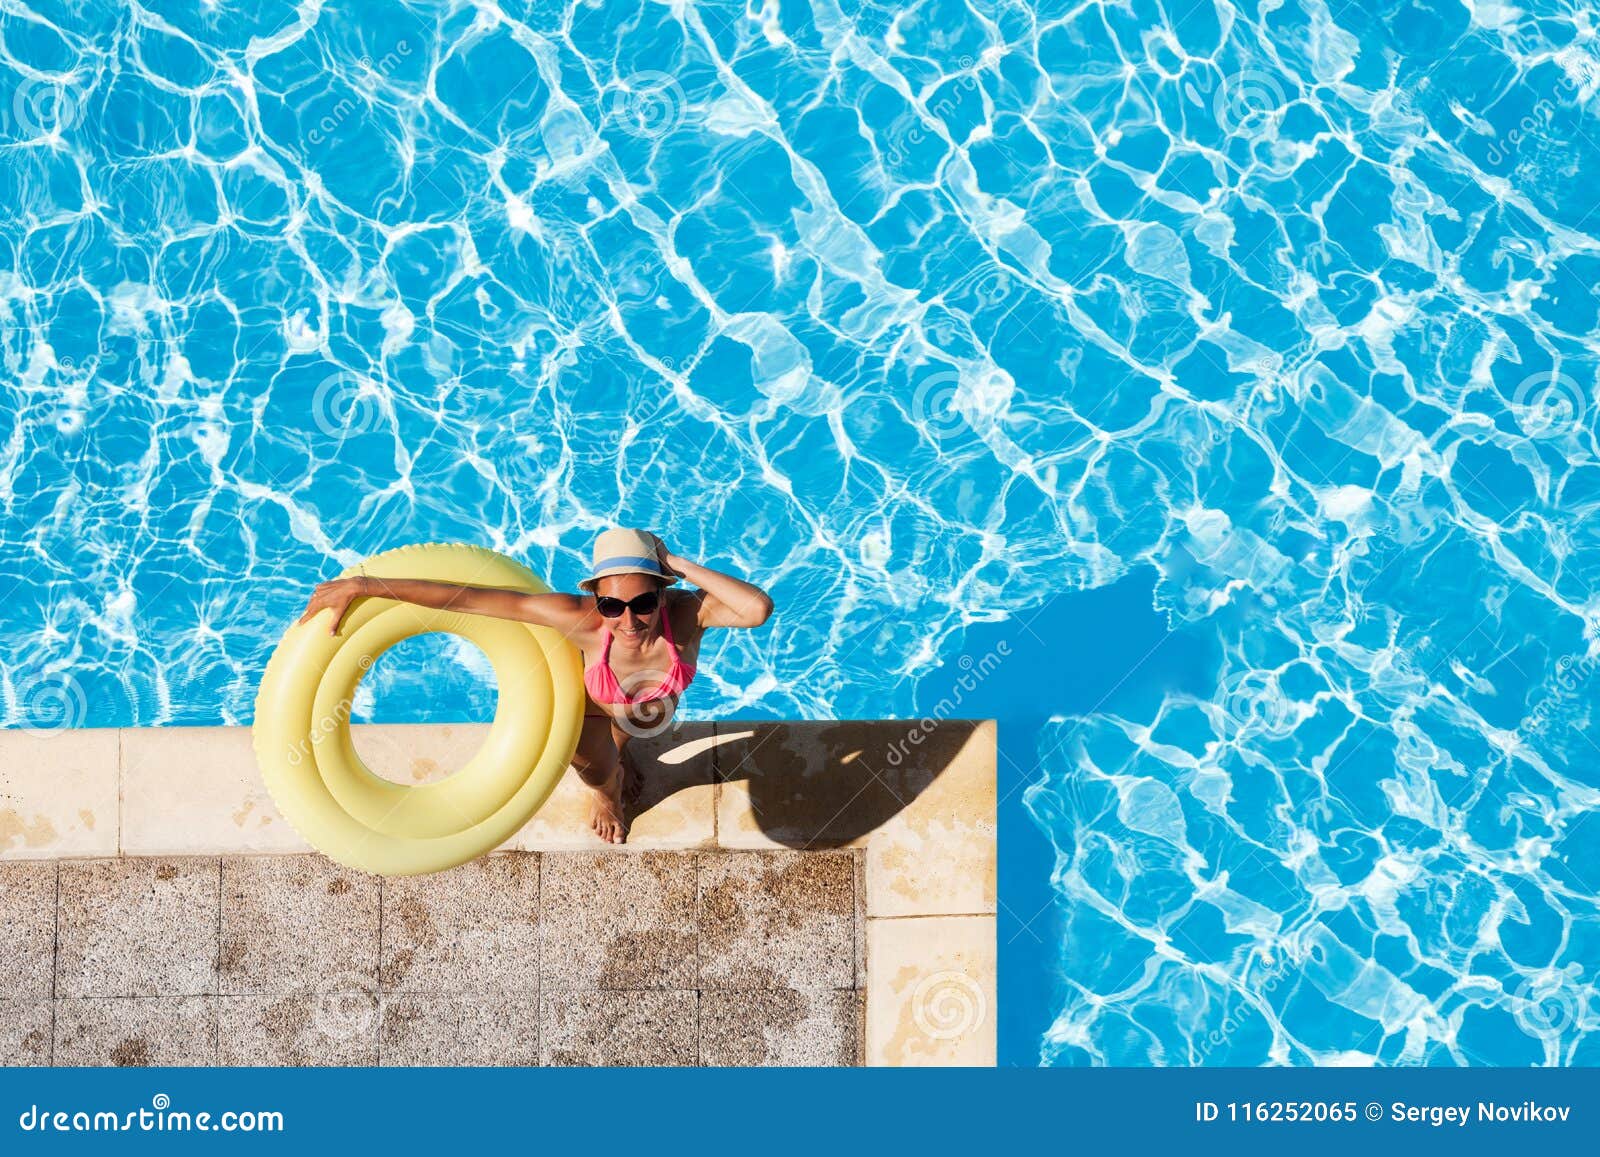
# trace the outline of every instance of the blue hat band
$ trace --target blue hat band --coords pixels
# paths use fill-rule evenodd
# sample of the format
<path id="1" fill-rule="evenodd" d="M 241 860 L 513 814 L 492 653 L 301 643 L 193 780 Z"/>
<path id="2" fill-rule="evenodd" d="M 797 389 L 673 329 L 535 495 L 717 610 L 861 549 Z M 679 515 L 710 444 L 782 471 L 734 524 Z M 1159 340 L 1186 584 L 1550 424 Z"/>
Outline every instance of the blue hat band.
<path id="1" fill-rule="evenodd" d="M 659 562 L 656 557 L 636 556 L 619 556 L 609 558 L 595 564 L 593 571 L 597 575 L 606 570 L 623 567 L 647 569 L 658 575 L 664 575 Z"/>

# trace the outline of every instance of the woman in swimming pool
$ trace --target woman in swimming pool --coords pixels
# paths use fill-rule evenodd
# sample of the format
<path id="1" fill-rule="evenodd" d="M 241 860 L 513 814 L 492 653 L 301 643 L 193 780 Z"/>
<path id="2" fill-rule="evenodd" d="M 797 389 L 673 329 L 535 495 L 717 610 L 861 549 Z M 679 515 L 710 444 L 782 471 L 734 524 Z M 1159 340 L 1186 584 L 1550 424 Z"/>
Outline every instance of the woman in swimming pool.
<path id="1" fill-rule="evenodd" d="M 588 698 L 582 732 L 572 765 L 591 792 L 591 826 L 603 841 L 620 844 L 626 837 L 623 794 L 633 789 L 625 750 L 631 737 L 658 734 L 671 718 L 679 698 L 695 676 L 695 663 L 706 628 L 754 628 L 766 623 L 774 605 L 768 594 L 753 585 L 670 554 L 658 536 L 642 531 L 618 528 L 599 535 L 594 546 L 592 576 L 579 583 L 585 596 L 555 593 L 534 595 L 434 581 L 352 577 L 320 583 L 300 621 L 304 623 L 325 607 L 334 609 L 332 630 L 336 632 L 350 603 L 361 597 L 382 597 L 424 606 L 528 622 L 557 629 L 582 650 Z M 695 591 L 671 590 L 681 577 L 696 585 Z"/>

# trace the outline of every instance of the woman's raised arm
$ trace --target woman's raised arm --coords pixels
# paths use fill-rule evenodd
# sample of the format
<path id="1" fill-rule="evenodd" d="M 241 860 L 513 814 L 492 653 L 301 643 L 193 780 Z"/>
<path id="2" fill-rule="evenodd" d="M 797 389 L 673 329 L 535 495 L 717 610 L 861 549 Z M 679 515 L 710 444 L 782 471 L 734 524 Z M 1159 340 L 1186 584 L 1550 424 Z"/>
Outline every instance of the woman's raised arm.
<path id="1" fill-rule="evenodd" d="M 686 579 L 702 590 L 699 622 L 703 627 L 759 628 L 767 621 L 774 609 L 773 600 L 764 590 L 750 583 L 697 564 L 670 552 L 658 537 L 657 542 L 658 557 L 664 569 Z"/>

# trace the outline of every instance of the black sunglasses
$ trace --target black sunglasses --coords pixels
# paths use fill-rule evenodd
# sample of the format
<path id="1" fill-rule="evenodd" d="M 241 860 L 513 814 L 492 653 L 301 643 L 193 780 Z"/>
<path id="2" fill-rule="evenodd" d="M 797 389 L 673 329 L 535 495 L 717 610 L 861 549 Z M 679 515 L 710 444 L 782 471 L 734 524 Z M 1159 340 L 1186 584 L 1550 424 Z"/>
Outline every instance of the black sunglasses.
<path id="1" fill-rule="evenodd" d="M 659 591 L 649 591 L 626 601 L 608 596 L 596 596 L 596 607 L 600 615 L 606 618 L 619 618 L 625 610 L 631 609 L 636 616 L 643 617 L 656 611 L 659 603 Z"/>

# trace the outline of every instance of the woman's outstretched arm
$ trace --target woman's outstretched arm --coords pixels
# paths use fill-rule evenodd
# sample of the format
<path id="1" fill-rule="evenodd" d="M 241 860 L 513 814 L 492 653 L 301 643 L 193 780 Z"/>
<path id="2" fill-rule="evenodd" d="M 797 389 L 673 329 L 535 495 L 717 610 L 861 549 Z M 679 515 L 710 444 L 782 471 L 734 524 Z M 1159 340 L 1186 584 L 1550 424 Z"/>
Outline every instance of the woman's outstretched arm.
<path id="1" fill-rule="evenodd" d="M 569 634 L 581 628 L 590 609 L 586 600 L 570 594 L 533 594 L 426 580 L 380 578 L 362 575 L 319 583 L 299 623 L 307 622 L 325 608 L 334 611 L 328 633 L 335 634 L 351 603 L 359 597 L 381 597 L 425 607 L 487 616 L 551 627 Z"/>

